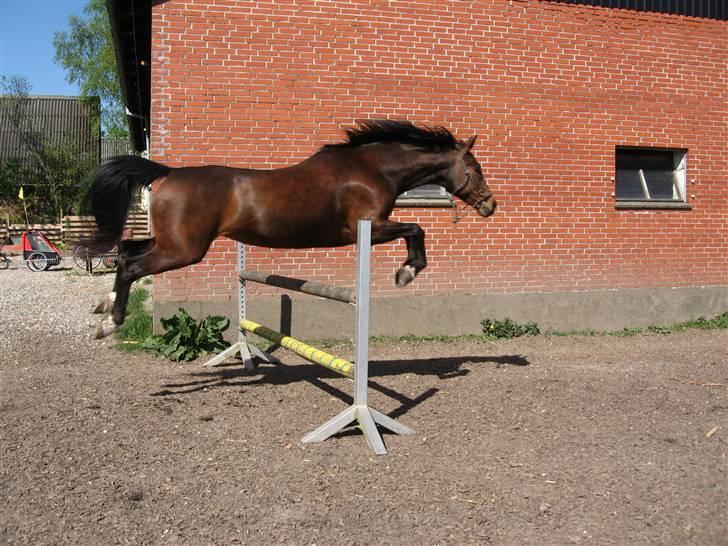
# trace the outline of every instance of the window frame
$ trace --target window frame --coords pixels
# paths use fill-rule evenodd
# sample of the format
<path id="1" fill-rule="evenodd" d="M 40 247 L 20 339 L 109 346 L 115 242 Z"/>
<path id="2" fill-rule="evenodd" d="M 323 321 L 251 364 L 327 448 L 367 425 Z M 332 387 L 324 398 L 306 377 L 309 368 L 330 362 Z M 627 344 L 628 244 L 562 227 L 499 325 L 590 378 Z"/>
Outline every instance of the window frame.
<path id="1" fill-rule="evenodd" d="M 614 152 L 614 176 L 613 181 L 615 209 L 693 209 L 688 201 L 687 184 L 688 149 L 684 148 L 645 146 L 627 146 L 617 145 Z M 640 183 L 643 193 L 643 198 L 633 197 L 618 197 L 619 169 L 619 151 L 669 152 L 673 154 L 672 182 L 673 194 L 673 199 L 657 198 L 651 197 L 647 180 L 643 172 L 648 169 L 637 168 Z"/>
<path id="2" fill-rule="evenodd" d="M 443 188 L 436 185 L 432 184 L 405 192 L 396 198 L 395 207 L 435 207 L 450 208 L 454 206 L 453 196 Z M 428 187 L 438 188 L 440 195 L 424 195 L 417 191 Z"/>

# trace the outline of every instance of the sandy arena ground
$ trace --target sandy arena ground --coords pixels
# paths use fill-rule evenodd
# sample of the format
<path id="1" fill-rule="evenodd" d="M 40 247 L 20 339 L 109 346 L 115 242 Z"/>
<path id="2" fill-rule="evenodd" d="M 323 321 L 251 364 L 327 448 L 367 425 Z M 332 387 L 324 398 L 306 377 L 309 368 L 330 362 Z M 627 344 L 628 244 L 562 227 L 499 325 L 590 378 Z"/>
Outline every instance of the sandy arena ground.
<path id="1" fill-rule="evenodd" d="M 375 345 L 371 349 L 371 405 L 416 430 L 415 436 L 384 435 L 389 455 L 375 457 L 356 428 L 314 446 L 300 444 L 301 437 L 344 409 L 350 401 L 352 383 L 283 351 L 277 353 L 286 365 L 248 372 L 236 364 L 208 370 L 200 362 L 178 365 L 149 355 L 121 353 L 112 344 L 89 339 L 96 320 L 87 311 L 112 284 L 112 275 L 90 278 L 67 268 L 36 274 L 18 266 L 0 273 L 0 544 L 334 544 L 728 544 L 728 332 L 724 330 L 627 337 L 536 337 L 489 343 Z M 346 347 L 331 351 L 351 358 Z"/>

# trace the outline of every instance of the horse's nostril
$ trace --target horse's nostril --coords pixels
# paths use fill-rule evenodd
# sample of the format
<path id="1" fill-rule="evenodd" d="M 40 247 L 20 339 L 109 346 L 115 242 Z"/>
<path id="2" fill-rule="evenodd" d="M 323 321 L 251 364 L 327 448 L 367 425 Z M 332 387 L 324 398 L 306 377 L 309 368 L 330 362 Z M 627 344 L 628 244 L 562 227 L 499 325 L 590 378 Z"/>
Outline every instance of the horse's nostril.
<path id="1" fill-rule="evenodd" d="M 495 210 L 497 206 L 497 202 L 495 200 L 491 195 L 488 199 L 481 204 L 478 211 L 481 216 L 486 217 L 491 215 Z"/>

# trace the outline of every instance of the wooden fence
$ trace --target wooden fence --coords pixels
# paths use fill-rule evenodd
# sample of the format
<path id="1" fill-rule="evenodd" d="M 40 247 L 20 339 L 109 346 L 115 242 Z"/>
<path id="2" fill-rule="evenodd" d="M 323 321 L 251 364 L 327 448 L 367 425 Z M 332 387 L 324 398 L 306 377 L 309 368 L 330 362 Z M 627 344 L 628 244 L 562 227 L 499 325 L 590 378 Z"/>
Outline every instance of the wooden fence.
<path id="1" fill-rule="evenodd" d="M 93 216 L 65 216 L 61 224 L 35 224 L 28 226 L 32 229 L 40 229 L 55 244 L 63 243 L 68 247 L 74 246 L 80 237 L 90 235 L 95 229 L 96 225 Z M 148 237 L 147 216 L 146 212 L 134 212 L 129 215 L 126 228 L 131 230 L 130 237 L 134 239 L 143 239 Z M 4 241 L 8 237 L 20 237 L 21 233 L 27 229 L 26 224 L 0 224 L 0 241 Z"/>

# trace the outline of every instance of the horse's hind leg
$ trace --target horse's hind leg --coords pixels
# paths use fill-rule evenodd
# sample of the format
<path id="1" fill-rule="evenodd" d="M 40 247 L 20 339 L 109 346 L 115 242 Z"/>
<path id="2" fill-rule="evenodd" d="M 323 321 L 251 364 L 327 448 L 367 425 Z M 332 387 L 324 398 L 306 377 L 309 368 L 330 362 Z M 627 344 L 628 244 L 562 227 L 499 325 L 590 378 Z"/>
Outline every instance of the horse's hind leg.
<path id="1" fill-rule="evenodd" d="M 120 252 L 120 257 L 115 285 L 115 298 L 111 313 L 104 318 L 98 328 L 96 334 L 97 339 L 106 337 L 118 328 L 124 321 L 131 285 L 137 280 L 145 276 L 183 267 L 200 261 L 206 252 L 207 245 L 198 248 L 174 249 L 161 249 L 154 239 L 144 241 L 139 241 L 137 245 L 126 246 L 123 259 Z"/>
<path id="2" fill-rule="evenodd" d="M 129 264 L 149 250 L 153 245 L 153 239 L 146 239 L 137 241 L 127 240 L 120 242 L 117 263 L 117 268 L 113 290 L 102 299 L 93 312 L 106 314 L 99 326 L 96 333 L 96 338 L 102 338 L 113 332 L 118 327 L 113 318 L 113 309 L 121 305 L 125 314 L 131 282 L 127 282 L 128 275 L 127 271 Z"/>
<path id="3" fill-rule="evenodd" d="M 116 289 L 115 291 L 110 292 L 103 297 L 92 311 L 93 314 L 102 314 L 110 312 L 114 302 L 116 294 Z"/>
<path id="4" fill-rule="evenodd" d="M 151 239 L 143 240 L 125 240 L 120 242 L 118 251 L 117 264 L 117 271 L 113 290 L 104 296 L 93 310 L 93 314 L 103 314 L 108 313 L 112 310 L 118 290 L 119 280 L 119 272 L 126 262 L 129 255 L 136 255 L 144 252 L 147 247 L 151 244 Z"/>
<path id="5" fill-rule="evenodd" d="M 425 268 L 427 264 L 424 240 L 424 232 L 418 224 L 393 222 L 388 221 L 374 221 L 372 227 L 372 244 L 376 244 L 388 242 L 398 238 L 404 238 L 407 246 L 408 256 L 404 264 L 396 273 L 395 282 L 398 287 L 403 287 L 413 281 L 418 273 Z"/>

